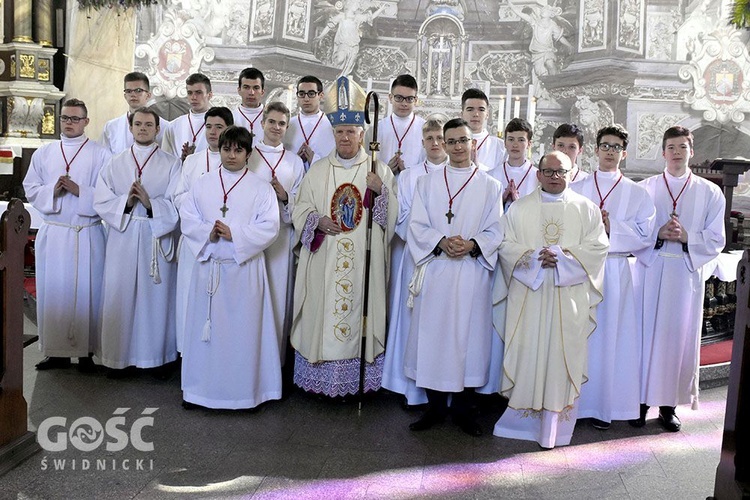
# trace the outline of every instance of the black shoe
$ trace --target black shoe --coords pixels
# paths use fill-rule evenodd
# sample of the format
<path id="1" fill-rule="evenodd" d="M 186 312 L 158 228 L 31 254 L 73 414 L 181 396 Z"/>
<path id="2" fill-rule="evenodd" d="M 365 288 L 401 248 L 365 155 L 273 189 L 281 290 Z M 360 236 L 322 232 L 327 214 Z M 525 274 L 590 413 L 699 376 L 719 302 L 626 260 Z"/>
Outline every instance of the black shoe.
<path id="1" fill-rule="evenodd" d="M 476 421 L 471 418 L 467 416 L 461 417 L 454 417 L 453 422 L 466 434 L 473 437 L 477 437 L 482 436 L 483 432 L 480 426 Z"/>
<path id="2" fill-rule="evenodd" d="M 96 373 L 98 370 L 98 368 L 91 357 L 79 357 L 78 360 L 77 370 L 82 373 Z"/>
<path id="3" fill-rule="evenodd" d="M 592 426 L 596 429 L 601 430 L 606 430 L 610 428 L 610 422 L 603 421 L 598 419 L 592 418 L 591 421 Z"/>
<path id="4" fill-rule="evenodd" d="M 659 413 L 659 422 L 666 431 L 672 432 L 676 432 L 680 431 L 681 427 L 681 423 L 678 417 L 676 416 L 674 407 L 662 406 L 661 405 Z"/>
<path id="5" fill-rule="evenodd" d="M 445 416 L 438 413 L 434 411 L 427 410 L 423 416 L 418 420 L 414 422 L 409 425 L 410 430 L 415 431 L 420 431 L 427 430 L 431 428 L 436 424 L 441 423 L 445 420 Z"/>
<path id="6" fill-rule="evenodd" d="M 201 406 L 184 400 L 183 399 L 182 404 L 183 409 L 188 410 L 193 410 L 202 408 Z"/>
<path id="7" fill-rule="evenodd" d="M 645 426 L 646 422 L 646 418 L 649 407 L 648 405 L 642 403 L 640 406 L 640 417 L 637 419 L 629 420 L 628 423 L 633 427 L 640 428 Z"/>
<path id="8" fill-rule="evenodd" d="M 35 365 L 36 370 L 42 371 L 46 370 L 67 368 L 71 366 L 70 358 L 62 357 L 46 357 L 44 360 Z"/>
<path id="9" fill-rule="evenodd" d="M 137 374 L 136 368 L 132 366 L 121 369 L 113 369 L 111 368 L 107 369 L 107 375 L 106 375 L 108 379 L 121 379 L 133 376 Z"/>

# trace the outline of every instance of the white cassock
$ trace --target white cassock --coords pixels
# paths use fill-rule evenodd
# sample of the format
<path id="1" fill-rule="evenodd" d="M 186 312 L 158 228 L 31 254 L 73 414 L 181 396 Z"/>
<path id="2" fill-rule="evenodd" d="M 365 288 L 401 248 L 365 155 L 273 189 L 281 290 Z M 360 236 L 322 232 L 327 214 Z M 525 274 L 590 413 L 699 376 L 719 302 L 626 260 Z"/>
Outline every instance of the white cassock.
<path id="1" fill-rule="evenodd" d="M 504 145 L 503 140 L 494 135 L 490 135 L 486 129 L 477 134 L 473 134 L 473 138 L 476 142 L 476 158 L 475 162 L 479 165 L 486 167 L 489 171 L 501 166 L 506 159 L 507 155 L 506 149 Z"/>
<path id="2" fill-rule="evenodd" d="M 584 180 L 588 178 L 591 174 L 581 169 L 575 164 L 572 170 L 569 175 L 571 185 L 575 184 Z"/>
<path id="3" fill-rule="evenodd" d="M 195 256 L 191 251 L 189 245 L 186 245 L 182 236 L 180 236 L 178 247 L 176 287 L 176 317 L 176 344 L 178 352 L 182 352 L 186 326 L 187 303 L 192 269 L 195 262 Z M 213 152 L 207 149 L 190 155 L 184 160 L 174 197 L 175 208 L 179 211 L 182 203 L 193 184 L 198 178 L 210 171 L 216 170 L 221 164 L 220 152 Z"/>
<path id="4" fill-rule="evenodd" d="M 253 134 L 253 145 L 260 143 L 263 139 L 264 133 L 262 125 L 264 105 L 262 104 L 255 108 L 249 108 L 239 105 L 234 109 L 232 111 L 234 121 L 234 125 L 245 128 Z"/>
<path id="5" fill-rule="evenodd" d="M 186 243 L 197 258 L 190 285 L 188 315 L 182 367 L 183 400 L 206 407 L 228 409 L 252 408 L 266 401 L 281 398 L 281 373 L 270 289 L 265 267 L 264 251 L 276 238 L 279 228 L 278 203 L 273 189 L 264 181 L 245 169 L 231 173 L 222 167 L 197 179 L 181 205 L 181 227 Z M 232 242 L 221 238 L 216 243 L 210 242 L 209 235 L 217 218 L 229 226 L 232 234 Z M 223 194 L 219 171 L 228 192 L 226 217 L 222 217 Z"/>
<path id="6" fill-rule="evenodd" d="M 505 350 L 502 394 L 509 398 L 508 408 L 495 425 L 494 432 L 496 436 L 535 441 L 545 448 L 569 444 L 576 421 L 576 405 L 582 385 L 586 380 L 587 340 L 596 325 L 596 306 L 601 301 L 604 264 L 609 246 L 599 208 L 588 199 L 568 189 L 556 196 L 539 190 L 514 202 L 505 216 L 505 238 L 499 252 L 503 273 L 508 284 L 506 323 L 504 331 Z M 539 253 L 544 246 L 556 251 L 558 262 L 556 268 L 542 268 Z"/>
<path id="7" fill-rule="evenodd" d="M 94 207 L 108 226 L 103 293 L 101 355 L 102 362 L 106 367 L 117 369 L 133 366 L 144 368 L 158 367 L 176 359 L 175 320 L 175 294 L 178 215 L 172 197 L 179 179 L 180 160 L 160 149 L 146 162 L 156 145 L 140 146 L 136 144 L 111 160 L 102 170 L 95 190 Z M 131 150 L 143 169 L 141 181 L 150 198 L 152 218 L 140 202 L 136 202 L 130 213 L 125 213 L 126 203 L 131 186 L 137 177 L 137 168 Z"/>
<path id="8" fill-rule="evenodd" d="M 107 122 L 104 127 L 99 142 L 114 156 L 129 148 L 134 142 L 128 119 L 129 113 L 126 113 Z M 159 122 L 159 131 L 156 137 L 156 142 L 161 145 L 165 131 L 170 125 L 169 121 L 160 117 Z"/>
<path id="9" fill-rule="evenodd" d="M 406 396 L 408 405 L 418 405 L 428 403 L 424 389 L 416 386 L 415 381 L 407 377 L 404 372 L 404 355 L 411 322 L 411 308 L 407 307 L 408 287 L 416 266 L 410 252 L 404 250 L 399 261 L 391 260 L 391 280 L 389 284 L 389 323 L 382 384 L 384 388 Z M 440 170 L 445 167 L 447 161 L 440 164 L 434 164 L 426 160 L 422 164 L 409 167 L 400 173 L 397 180 L 399 210 L 394 239 L 400 238 L 402 242 L 406 240 L 411 211 L 417 180 L 431 171 Z"/>
<path id="10" fill-rule="evenodd" d="M 270 185 L 273 175 L 277 178 L 289 196 L 287 205 L 277 199 L 277 203 L 280 219 L 279 237 L 265 251 L 265 260 L 274 310 L 275 330 L 278 334 L 279 352 L 283 365 L 285 355 L 287 338 L 291 327 L 291 309 L 294 284 L 294 260 L 293 249 L 297 242 L 292 223 L 292 215 L 294 207 L 294 200 L 305 172 L 301 158 L 281 145 L 273 147 L 261 142 L 256 145 L 255 150 L 248 160 L 249 169 Z"/>
<path id="11" fill-rule="evenodd" d="M 530 160 L 526 160 L 521 166 L 512 166 L 504 161 L 496 168 L 489 171 L 489 175 L 498 180 L 503 185 L 503 192 L 507 189 L 511 181 L 513 181 L 519 194 L 519 198 L 534 192 L 539 185 L 537 177 L 538 169 L 532 164 Z M 506 202 L 504 208 L 506 212 L 510 204 Z"/>
<path id="12" fill-rule="evenodd" d="M 302 243 L 294 291 L 294 309 L 291 342 L 296 351 L 294 373 L 294 383 L 306 390 L 336 396 L 356 393 L 358 389 L 364 283 L 364 271 L 367 242 L 367 213 L 362 201 L 366 195 L 366 177 L 370 167 L 369 156 L 361 146 L 357 155 L 349 160 L 340 159 L 335 151 L 312 166 L 301 183 L 293 215 L 293 223 Z M 366 378 L 365 390 L 378 390 L 381 383 L 386 327 L 386 303 L 388 252 L 397 217 L 397 200 L 395 194 L 395 180 L 388 166 L 378 161 L 377 172 L 385 188 L 374 200 L 371 248 L 370 286 L 365 341 Z M 327 235 L 315 229 L 321 216 L 330 217 L 349 230 L 335 235 Z"/>
<path id="13" fill-rule="evenodd" d="M 492 322 L 492 274 L 497 262 L 497 251 L 503 239 L 500 184 L 472 164 L 470 168 L 457 168 L 450 166 L 422 177 L 417 182 L 407 239 L 408 249 L 417 265 L 413 282 L 410 286 L 414 309 L 404 360 L 406 376 L 416 381 L 416 386 L 443 392 L 461 392 L 464 388 L 481 387 L 488 382 L 493 329 Z M 442 238 L 458 235 L 468 240 L 473 238 L 481 250 L 479 257 L 450 258 L 443 253 L 435 257 L 434 250 Z M 452 220 L 448 222 L 449 196 L 446 181 L 454 200 L 451 208 Z"/>
<path id="14" fill-rule="evenodd" d="M 199 152 L 208 148 L 208 145 L 205 134 L 205 112 L 196 114 L 189 111 L 186 115 L 179 116 L 171 122 L 164 133 L 162 143 L 164 152 L 171 154 L 181 159 L 183 145 L 187 143 L 195 146 L 195 153 Z"/>
<path id="15" fill-rule="evenodd" d="M 302 145 L 307 142 L 315 154 L 312 160 L 304 164 L 305 171 L 309 170 L 310 166 L 317 161 L 328 156 L 335 149 L 335 143 L 332 125 L 323 112 L 319 111 L 318 113 L 310 115 L 300 113 L 292 117 L 285 135 L 284 142 L 285 148 L 296 155 Z"/>
<path id="16" fill-rule="evenodd" d="M 36 282 L 37 286 L 37 314 L 40 349 L 47 357 L 86 357 L 97 349 L 99 333 L 98 323 L 101 306 L 101 291 L 104 263 L 105 233 L 99 216 L 93 208 L 94 189 L 100 170 L 109 159 L 109 153 L 98 144 L 82 135 L 71 139 L 62 135 L 60 140 L 43 146 L 34 152 L 23 184 L 27 198 L 34 208 L 42 214 L 43 220 L 35 241 Z M 54 188 L 60 177 L 66 175 L 66 158 L 70 165 L 69 176 L 79 186 L 79 197 L 66 191 L 60 196 L 55 196 Z M 60 145 L 66 153 L 64 160 Z"/>
<path id="17" fill-rule="evenodd" d="M 392 114 L 380 120 L 378 127 L 378 140 L 380 143 L 379 158 L 387 164 L 399 149 L 402 153 L 401 157 L 405 167 L 422 164 L 426 157 L 425 151 L 422 144 L 422 128 L 426 120 L 412 112 L 408 117 L 402 117 Z M 368 147 L 373 131 L 371 127 L 367 132 L 365 142 L 365 148 L 369 151 Z"/>
<path id="18" fill-rule="evenodd" d="M 609 240 L 611 244 L 605 264 L 603 298 L 597 309 L 597 327 L 588 340 L 588 382 L 582 386 L 578 409 L 578 418 L 593 418 L 606 422 L 639 418 L 640 396 L 642 333 L 636 310 L 632 273 L 628 258 L 630 254 L 652 247 L 654 243 L 653 234 L 655 211 L 654 205 L 645 189 L 623 175 L 619 170 L 615 172 L 596 171 L 593 175 L 573 185 L 571 189 L 586 197 L 599 206 L 604 198 L 603 207 L 609 214 L 610 226 Z"/>
<path id="19" fill-rule="evenodd" d="M 724 213 L 726 201 L 718 186 L 694 174 L 689 169 L 682 177 L 676 178 L 665 172 L 641 181 L 656 205 L 655 234 L 668 221 L 673 210 L 678 214 L 679 220 L 688 235 L 687 252 L 679 242 L 664 241 L 660 249 L 652 247 L 638 253 L 635 277 L 637 302 L 643 323 L 643 370 L 641 402 L 651 406 L 673 406 L 691 403 L 697 410 L 699 374 L 699 350 L 704 294 L 704 282 L 710 276 L 706 265 L 716 258 L 725 245 Z M 675 210 L 665 183 L 665 178 L 675 199 L 689 178 L 689 183 L 678 199 Z"/>

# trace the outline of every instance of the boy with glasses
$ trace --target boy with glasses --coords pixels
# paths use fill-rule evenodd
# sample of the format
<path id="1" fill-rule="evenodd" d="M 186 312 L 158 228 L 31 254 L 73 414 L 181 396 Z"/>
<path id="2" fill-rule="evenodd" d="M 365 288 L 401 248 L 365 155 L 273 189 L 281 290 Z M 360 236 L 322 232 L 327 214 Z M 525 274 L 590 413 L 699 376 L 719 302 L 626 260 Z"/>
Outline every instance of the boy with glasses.
<path id="1" fill-rule="evenodd" d="M 474 159 L 480 169 L 488 171 L 502 166 L 507 154 L 502 140 L 495 136 L 491 136 L 486 128 L 488 116 L 489 101 L 485 93 L 481 90 L 472 88 L 465 91 L 462 96 L 461 101 L 462 107 L 461 116 L 469 125 L 472 131 L 472 136 L 476 143 L 476 148 Z"/>
<path id="2" fill-rule="evenodd" d="M 609 245 L 599 208 L 589 200 L 567 188 L 568 178 L 572 165 L 568 156 L 556 151 L 542 157 L 537 175 L 540 188 L 512 204 L 505 216 L 505 237 L 499 252 L 502 269 L 508 288 L 504 334 L 505 348 L 501 394 L 509 398 L 508 408 L 496 424 L 493 432 L 496 436 L 535 441 L 545 448 L 569 444 L 575 424 L 578 399 L 582 384 L 586 381 L 587 339 L 595 327 L 596 308 L 602 297 L 604 263 Z"/>
<path id="3" fill-rule="evenodd" d="M 129 109 L 126 113 L 117 118 L 110 120 L 105 124 L 100 141 L 103 146 L 109 150 L 112 155 L 116 155 L 130 147 L 133 143 L 133 137 L 130 131 L 129 116 L 136 110 L 146 106 L 151 97 L 149 78 L 142 72 L 132 72 L 125 75 L 124 80 L 124 98 L 128 105 Z M 156 139 L 157 143 L 161 144 L 164 131 L 169 121 L 162 120 L 163 124 Z"/>
<path id="4" fill-rule="evenodd" d="M 624 176 L 619 167 L 622 160 L 627 158 L 628 132 L 618 124 L 598 130 L 596 141 L 597 145 L 598 168 L 591 176 L 571 186 L 574 191 L 585 196 L 599 206 L 610 244 L 604 271 L 604 297 L 597 310 L 597 325 L 588 342 L 588 382 L 582 386 L 577 418 L 591 418 L 593 427 L 602 430 L 608 429 L 612 420 L 632 420 L 639 416 L 640 390 L 641 325 L 637 319 L 634 288 L 628 256 L 653 245 L 652 237 L 655 214 L 653 202 L 644 188 Z"/>
<path id="5" fill-rule="evenodd" d="M 315 161 L 328 156 L 335 146 L 332 126 L 320 108 L 324 96 L 322 83 L 316 76 L 304 76 L 297 82 L 297 98 L 299 113 L 291 118 L 284 140 L 284 145 L 287 150 L 294 152 L 301 158 L 306 172 Z"/>
<path id="6" fill-rule="evenodd" d="M 70 357 L 79 357 L 78 370 L 86 372 L 95 371 L 95 366 L 90 356 L 98 345 L 101 293 L 104 265 L 105 233 L 100 219 L 93 206 L 93 194 L 100 170 L 110 158 L 109 151 L 86 137 L 84 131 L 89 122 L 86 105 L 81 100 L 69 99 L 63 105 L 60 118 L 61 139 L 41 147 L 34 152 L 23 184 L 28 201 L 43 215 L 43 222 L 38 232 L 35 249 L 38 323 L 40 348 L 46 358 L 35 366 L 37 370 L 70 367 Z"/>
<path id="7" fill-rule="evenodd" d="M 258 144 L 263 138 L 263 129 L 261 123 L 264 107 L 262 100 L 265 93 L 265 78 L 262 72 L 256 68 L 250 67 L 245 69 L 239 74 L 237 94 L 241 97 L 241 102 L 233 112 L 235 123 L 239 126 L 246 128 L 253 136 L 253 141 Z"/>
<path id="8" fill-rule="evenodd" d="M 717 257 L 725 245 L 724 217 L 726 200 L 718 186 L 692 173 L 689 163 L 694 153 L 692 133 L 684 127 L 676 126 L 666 130 L 663 136 L 662 148 L 666 166 L 664 172 L 642 181 L 641 185 L 646 188 L 656 207 L 655 223 L 649 248 L 639 252 L 635 274 L 636 295 L 643 323 L 643 345 L 641 403 L 640 416 L 629 423 L 636 427 L 644 427 L 649 406 L 659 406 L 659 422 L 666 431 L 675 432 L 680 431 L 681 423 L 674 410 L 677 404 L 691 404 L 695 410 L 698 403 L 699 349 L 706 274 L 704 270 L 705 265 Z"/>
<path id="9" fill-rule="evenodd" d="M 389 96 L 389 101 L 392 106 L 392 114 L 380 120 L 378 127 L 378 139 L 380 143 L 379 157 L 388 164 L 394 174 L 397 175 L 406 168 L 423 162 L 425 155 L 422 146 L 422 136 L 421 131 L 425 121 L 422 117 L 416 115 L 414 111 L 418 98 L 418 86 L 415 78 L 407 73 L 394 78 Z M 368 152 L 372 133 L 371 128 L 366 135 L 365 148 Z"/>

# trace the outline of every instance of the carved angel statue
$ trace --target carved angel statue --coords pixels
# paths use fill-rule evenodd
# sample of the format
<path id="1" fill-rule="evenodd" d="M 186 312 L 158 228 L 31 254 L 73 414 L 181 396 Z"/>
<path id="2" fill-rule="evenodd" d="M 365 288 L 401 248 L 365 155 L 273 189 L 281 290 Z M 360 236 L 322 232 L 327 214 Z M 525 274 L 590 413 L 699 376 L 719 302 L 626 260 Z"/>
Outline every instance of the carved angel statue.
<path id="1" fill-rule="evenodd" d="M 556 43 L 563 45 L 571 53 L 575 50 L 565 37 L 565 28 L 573 30 L 572 25 L 561 16 L 563 10 L 553 5 L 531 6 L 520 8 L 508 0 L 509 8 L 523 20 L 529 24 L 532 30 L 532 39 L 529 46 L 534 74 L 538 77 L 557 74 L 559 71 L 557 62 Z"/>
<path id="2" fill-rule="evenodd" d="M 316 3 L 318 17 L 314 20 L 316 25 L 325 20 L 325 27 L 315 39 L 314 44 L 319 47 L 324 38 L 333 30 L 335 30 L 331 58 L 331 63 L 342 70 L 340 75 L 350 75 L 354 68 L 359 50 L 361 38 L 361 28 L 363 24 L 372 25 L 373 21 L 386 9 L 385 3 L 378 6 L 376 1 L 369 0 L 361 1 L 347 0 L 339 0 L 334 3 L 324 0 Z"/>

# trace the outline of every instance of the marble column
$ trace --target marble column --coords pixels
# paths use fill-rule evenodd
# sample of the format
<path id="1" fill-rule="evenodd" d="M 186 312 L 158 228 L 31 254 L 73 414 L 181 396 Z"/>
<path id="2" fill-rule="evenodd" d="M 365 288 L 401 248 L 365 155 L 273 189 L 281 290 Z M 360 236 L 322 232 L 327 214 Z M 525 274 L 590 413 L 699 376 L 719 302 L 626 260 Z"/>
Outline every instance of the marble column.
<path id="1" fill-rule="evenodd" d="M 52 0 L 33 0 L 34 6 L 34 13 L 36 25 L 35 35 L 35 39 L 41 46 L 48 47 L 52 47 L 53 34 L 52 27 Z"/>
<path id="2" fill-rule="evenodd" d="M 14 0 L 14 36 L 13 41 L 18 42 L 33 43 L 32 34 L 32 0 Z"/>

